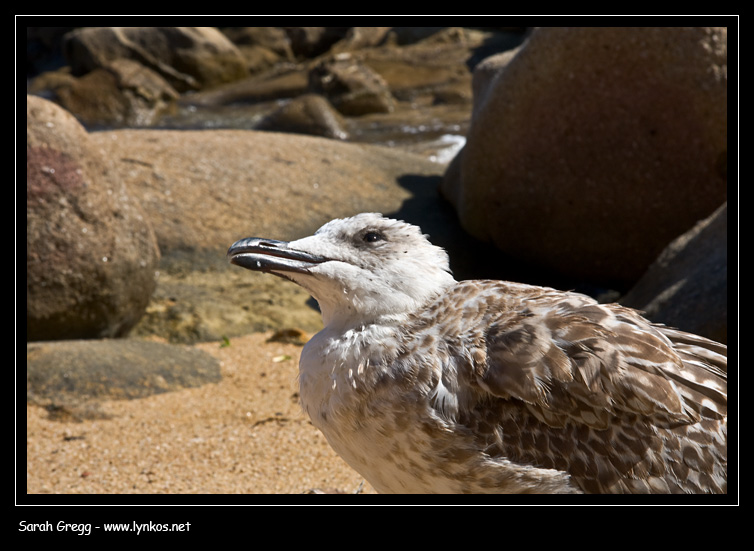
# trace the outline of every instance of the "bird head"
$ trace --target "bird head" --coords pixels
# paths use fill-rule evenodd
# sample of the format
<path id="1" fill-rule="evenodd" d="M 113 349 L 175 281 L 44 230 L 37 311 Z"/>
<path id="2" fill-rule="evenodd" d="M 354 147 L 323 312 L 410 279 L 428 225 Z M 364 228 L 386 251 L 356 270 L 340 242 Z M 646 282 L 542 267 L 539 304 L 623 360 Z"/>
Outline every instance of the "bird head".
<path id="1" fill-rule="evenodd" d="M 325 325 L 333 323 L 368 322 L 387 317 L 396 319 L 416 309 L 455 281 L 450 272 L 448 256 L 442 248 L 432 245 L 418 227 L 399 220 L 389 219 L 375 213 L 363 213 L 352 217 L 333 220 L 324 225 L 311 236 L 289 242 L 258 238 L 246 238 L 234 243 L 227 252 L 230 263 L 252 270 L 269 273 L 291 280 L 306 289 L 319 302 Z"/>

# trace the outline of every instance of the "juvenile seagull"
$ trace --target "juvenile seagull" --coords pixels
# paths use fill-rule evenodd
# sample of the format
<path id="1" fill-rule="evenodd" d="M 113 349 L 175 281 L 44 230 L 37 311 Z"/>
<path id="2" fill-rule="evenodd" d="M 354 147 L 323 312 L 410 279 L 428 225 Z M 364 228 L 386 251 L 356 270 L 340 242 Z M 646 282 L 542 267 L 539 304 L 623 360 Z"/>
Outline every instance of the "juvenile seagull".
<path id="1" fill-rule="evenodd" d="M 233 244 L 228 251 L 229 262 L 252 270 L 271 273 L 301 285 L 319 302 L 325 327 L 303 348 L 299 369 L 301 405 L 336 452 L 380 493 L 620 493 L 727 492 L 727 346 L 645 320 L 635 311 L 616 304 L 602 305 L 585 295 L 495 280 L 454 281 L 445 251 L 431 244 L 417 227 L 370 212 L 327 223 L 313 235 L 291 242 L 248 237 Z"/>

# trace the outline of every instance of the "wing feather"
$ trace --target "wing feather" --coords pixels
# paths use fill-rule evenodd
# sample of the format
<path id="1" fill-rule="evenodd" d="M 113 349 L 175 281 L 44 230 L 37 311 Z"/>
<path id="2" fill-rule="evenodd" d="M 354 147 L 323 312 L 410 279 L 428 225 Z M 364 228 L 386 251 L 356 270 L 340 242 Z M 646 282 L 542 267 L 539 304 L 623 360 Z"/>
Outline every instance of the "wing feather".
<path id="1" fill-rule="evenodd" d="M 451 419 L 476 436 L 477 444 L 491 458 L 567 473 L 580 489 L 590 493 L 629 492 L 727 492 L 727 351 L 724 345 L 646 321 L 638 312 L 618 305 L 602 305 L 583 295 L 506 282 L 471 281 L 458 283 L 412 324 L 412 330 L 425 330 L 433 336 L 432 343 L 444 354 L 443 377 L 457 378 L 458 408 Z"/>
<path id="2" fill-rule="evenodd" d="M 553 426 L 562 426 L 567 422 L 580 422 L 594 428 L 606 428 L 611 416 L 623 413 L 636 414 L 660 424 L 697 422 L 702 413 L 719 417 L 727 414 L 727 391 L 725 346 L 696 336 L 652 324 L 635 311 L 615 304 L 603 306 L 586 296 L 543 289 L 538 293 L 532 292 L 521 297 L 517 316 L 510 316 L 511 304 L 505 304 L 496 320 L 493 305 L 485 322 L 485 364 L 477 369 L 479 385 L 494 396 L 521 400 L 542 420 Z"/>

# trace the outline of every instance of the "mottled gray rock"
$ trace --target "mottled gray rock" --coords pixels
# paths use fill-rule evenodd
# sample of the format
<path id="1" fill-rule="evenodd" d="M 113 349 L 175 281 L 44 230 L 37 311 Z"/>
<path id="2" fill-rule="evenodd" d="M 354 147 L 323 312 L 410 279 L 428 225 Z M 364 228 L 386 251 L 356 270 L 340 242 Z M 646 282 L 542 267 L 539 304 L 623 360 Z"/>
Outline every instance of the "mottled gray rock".
<path id="1" fill-rule="evenodd" d="M 77 403 L 88 400 L 129 399 L 217 382 L 221 379 L 219 361 L 205 352 L 193 347 L 132 339 L 103 339 L 95 340 L 52 341 L 27 344 L 27 401 L 41 405 Z"/>

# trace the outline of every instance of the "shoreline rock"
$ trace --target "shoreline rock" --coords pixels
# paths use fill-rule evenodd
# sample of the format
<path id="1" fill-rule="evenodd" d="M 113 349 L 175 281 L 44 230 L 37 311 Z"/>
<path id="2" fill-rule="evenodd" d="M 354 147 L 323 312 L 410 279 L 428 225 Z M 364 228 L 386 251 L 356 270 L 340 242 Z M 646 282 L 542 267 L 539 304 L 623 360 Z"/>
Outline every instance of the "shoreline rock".
<path id="1" fill-rule="evenodd" d="M 91 137 L 69 112 L 52 103 L 37 97 L 27 96 L 27 340 L 50 340 L 125 336 L 140 319 L 156 286 L 155 271 L 159 258 L 159 251 L 151 224 L 134 195 L 123 182 L 108 171 L 107 164 Z"/>
<path id="2" fill-rule="evenodd" d="M 489 241 L 513 257 L 569 276 L 608 283 L 624 290 L 634 283 L 671 240 L 714 211 L 727 198 L 727 179 L 724 169 L 727 147 L 727 29 L 721 28 L 551 28 L 536 28 L 515 54 L 505 53 L 486 60 L 477 68 L 473 115 L 465 147 L 449 167 L 441 189 L 445 197 L 453 203 L 466 230 L 480 239 Z"/>
<path id="3" fill-rule="evenodd" d="M 629 292 L 618 301 L 622 304 L 643 311 L 650 320 L 707 337 L 721 343 L 727 343 L 727 312 L 728 308 L 727 283 L 727 202 L 707 218 L 699 222 L 691 229 L 671 242 L 663 251 Z"/>

